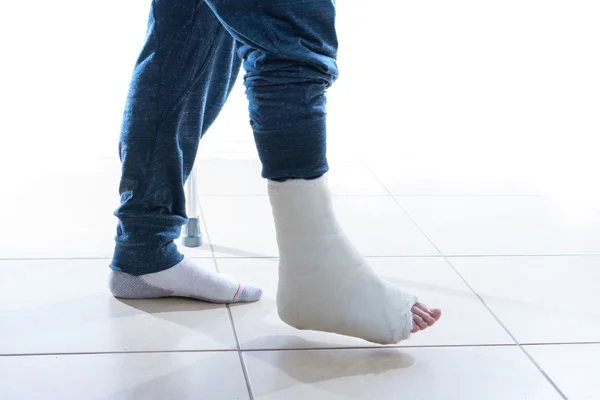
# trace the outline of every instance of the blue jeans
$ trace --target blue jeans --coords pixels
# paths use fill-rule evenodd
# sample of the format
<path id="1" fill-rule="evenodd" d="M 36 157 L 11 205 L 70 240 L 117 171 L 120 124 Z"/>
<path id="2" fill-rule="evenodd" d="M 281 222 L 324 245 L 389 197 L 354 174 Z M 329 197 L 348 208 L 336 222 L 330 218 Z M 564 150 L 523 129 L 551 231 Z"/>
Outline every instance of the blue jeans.
<path id="1" fill-rule="evenodd" d="M 262 177 L 277 180 L 320 176 L 328 170 L 326 155 L 326 90 L 337 77 L 336 55 L 335 8 L 334 0 L 153 0 L 149 20 L 147 37 L 135 67 L 126 106 L 119 147 L 122 169 L 120 185 L 121 203 L 115 214 L 119 220 L 111 268 L 135 275 L 157 272 L 174 266 L 183 259 L 174 243 L 186 222 L 184 184 L 192 170 L 200 139 L 217 117 L 227 98 L 243 63 L 251 124 L 259 156 L 263 166 Z"/>

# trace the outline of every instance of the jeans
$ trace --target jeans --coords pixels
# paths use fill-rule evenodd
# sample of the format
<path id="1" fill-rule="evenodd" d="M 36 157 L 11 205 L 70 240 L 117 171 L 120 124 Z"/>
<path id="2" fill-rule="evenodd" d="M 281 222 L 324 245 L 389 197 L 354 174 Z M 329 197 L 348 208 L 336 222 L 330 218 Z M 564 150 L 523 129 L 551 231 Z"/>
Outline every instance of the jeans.
<path id="1" fill-rule="evenodd" d="M 227 99 L 242 64 L 246 72 L 244 79 L 251 123 L 264 178 L 279 180 L 320 176 L 328 170 L 326 155 L 326 90 L 337 77 L 337 44 L 334 0 L 153 0 L 146 40 L 135 66 L 125 110 L 119 146 L 122 169 L 120 187 L 121 203 L 115 214 L 119 220 L 111 268 L 135 275 L 157 272 L 174 266 L 183 259 L 174 242 L 187 222 L 184 187 L 193 167 L 200 139 L 215 120 Z"/>

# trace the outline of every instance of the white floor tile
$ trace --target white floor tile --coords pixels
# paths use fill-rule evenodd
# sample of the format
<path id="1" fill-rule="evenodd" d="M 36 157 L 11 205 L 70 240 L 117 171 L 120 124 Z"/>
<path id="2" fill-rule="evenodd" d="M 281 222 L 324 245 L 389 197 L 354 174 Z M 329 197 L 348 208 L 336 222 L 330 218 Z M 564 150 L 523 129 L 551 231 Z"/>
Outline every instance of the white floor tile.
<path id="1" fill-rule="evenodd" d="M 169 353 L 123 354 L 45 356 L 0 357 L 0 373 L 3 378 L 0 387 L 0 397 L 4 400 L 37 399 L 59 400 L 100 399 L 120 400 L 133 399 L 161 400 L 168 399 L 193 399 L 248 400 L 249 396 L 238 354 L 234 352 L 226 352 L 208 353 Z"/>
<path id="2" fill-rule="evenodd" d="M 444 314 L 437 326 L 412 336 L 411 340 L 401 343 L 408 346 L 437 345 L 510 344 L 512 340 L 479 300 L 445 261 L 441 258 L 370 258 L 371 265 L 386 279 L 419 296 L 420 300 L 431 306 L 442 308 Z M 231 274 L 241 281 L 261 287 L 264 291 L 263 299 L 257 303 L 230 306 L 240 345 L 244 349 L 275 349 L 352 346 L 364 347 L 372 345 L 362 340 L 309 331 L 299 331 L 284 324 L 277 316 L 275 298 L 277 283 L 277 259 L 218 259 L 218 267 L 221 272 Z M 465 330 L 465 321 L 478 321 Z"/>
<path id="3" fill-rule="evenodd" d="M 5 228 L 0 233 L 0 258 L 36 258 L 111 257 L 114 246 L 114 237 L 116 233 L 117 219 L 112 215 L 118 204 L 119 164 L 113 160 L 101 160 L 92 162 L 81 161 L 73 165 L 58 163 L 28 168 L 15 175 L 8 176 L 0 189 L 2 204 L 0 211 L 0 220 Z"/>
<path id="4" fill-rule="evenodd" d="M 424 153 L 411 148 L 412 154 L 400 152 L 391 157 L 378 154 L 364 156 L 365 161 L 373 172 L 390 191 L 394 195 L 539 195 L 542 191 L 535 182 L 522 175 L 522 171 L 495 170 L 489 168 L 489 164 L 479 162 L 466 165 L 456 165 L 457 155 L 453 153 L 440 161 L 438 154 Z"/>
<path id="5" fill-rule="evenodd" d="M 459 347 L 455 348 L 409 349 L 372 349 L 294 351 L 245 352 L 244 356 L 255 400 L 301 400 L 305 399 L 320 400 L 364 399 L 459 400 L 504 400 L 508 399 L 557 400 L 561 398 L 551 385 L 517 347 Z"/>
<path id="6" fill-rule="evenodd" d="M 205 195 L 266 195 L 267 182 L 261 176 L 261 165 L 260 161 L 249 157 L 243 157 L 239 155 L 233 155 L 228 157 L 224 156 L 216 159 L 201 159 L 197 161 L 198 175 L 198 183 L 199 193 Z"/>
<path id="7" fill-rule="evenodd" d="M 600 344 L 590 344 L 586 345 L 534 346 L 527 346 L 525 349 L 534 359 L 569 400 L 588 400 L 600 398 L 600 382 L 597 380 L 600 375 Z"/>
<path id="8" fill-rule="evenodd" d="M 54 162 L 50 165 L 34 166 L 20 170 L 19 174 L 7 176 L 0 190 L 2 201 L 0 216 L 3 226 L 11 228 L 0 230 L 0 259 L 65 258 L 108 258 L 112 257 L 118 219 L 112 215 L 119 204 L 119 194 L 120 164 L 118 159 L 94 159 L 90 160 L 63 160 Z M 183 250 L 186 254 L 196 257 L 212 257 L 209 246 L 194 250 Z"/>
<path id="9" fill-rule="evenodd" d="M 179 251 L 183 254 L 189 257 L 196 258 L 208 258 L 212 257 L 212 251 L 206 235 L 206 229 L 203 232 L 203 242 L 202 246 L 198 247 L 185 247 L 182 243 L 181 237 L 177 242 Z"/>
<path id="10" fill-rule="evenodd" d="M 375 195 L 379 196 L 388 194 L 386 189 L 365 165 L 361 162 L 343 162 L 334 160 L 330 160 L 330 170 L 328 174 L 331 190 L 334 195 L 362 195 L 366 196 Z"/>
<path id="11" fill-rule="evenodd" d="M 595 305 L 600 304 L 600 293 L 597 286 L 600 281 L 600 256 L 556 256 L 554 257 L 493 257 L 451 258 L 450 261 L 506 327 L 522 343 L 547 343 L 600 341 L 600 312 Z"/>
<path id="12" fill-rule="evenodd" d="M 416 294 L 421 302 L 429 306 L 442 309 L 443 315 L 438 325 L 417 334 L 404 344 L 409 346 L 428 345 L 449 345 L 512 344 L 512 339 L 450 266 L 442 258 L 373 258 L 368 260 L 378 273 L 387 280 L 412 293 Z M 465 330 L 465 321 L 478 321 L 469 329 Z"/>
<path id="13" fill-rule="evenodd" d="M 18 354 L 96 352 L 230 349 L 236 347 L 228 313 L 225 306 L 184 299 L 120 300 L 113 298 L 107 288 L 108 266 L 109 260 L 83 260 L 39 261 L 0 261 L 0 354 Z M 212 260 L 200 260 L 199 264 L 206 268 L 214 268 Z"/>
<path id="14" fill-rule="evenodd" d="M 181 253 L 189 257 L 194 258 L 212 258 L 212 247 L 211 249 L 209 238 L 203 216 L 200 216 L 201 221 L 202 243 L 201 247 L 184 247 L 182 238 L 183 240 L 184 231 L 182 230 L 181 236 L 177 241 L 178 248 Z"/>
<path id="15" fill-rule="evenodd" d="M 264 196 L 201 196 L 201 202 L 205 224 L 216 257 L 265 257 L 277 255 L 277 249 L 274 224 L 268 197 Z"/>
<path id="16" fill-rule="evenodd" d="M 405 13 L 381 13 L 373 2 L 338 2 L 338 28 L 340 47 L 340 78 L 328 92 L 328 151 L 332 192 L 339 220 L 364 254 L 375 256 L 440 255 L 387 193 L 398 198 L 443 254 L 485 257 L 450 259 L 518 340 L 526 342 L 598 342 L 600 337 L 597 290 L 600 243 L 600 190 L 598 186 L 598 59 L 592 51 L 600 27 L 594 2 L 546 2 L 541 13 L 537 2 L 494 3 L 489 7 L 457 2 L 409 2 Z M 106 289 L 107 264 L 113 252 L 119 179 L 118 137 L 132 69 L 145 37 L 150 0 L 123 2 L 40 1 L 0 3 L 0 37 L 16 38 L 2 42 L 3 58 L 20 62 L 2 63 L 0 102 L 4 105 L 0 125 L 0 281 L 0 399 L 250 399 L 236 351 L 215 354 L 209 351 L 236 348 L 227 308 L 188 300 L 118 301 Z M 265 287 L 265 298 L 259 303 L 230 307 L 244 348 L 289 348 L 293 351 L 246 353 L 256 399 L 552 400 L 559 397 L 517 348 L 508 347 L 473 347 L 295 351 L 301 348 L 332 346 L 369 346 L 364 342 L 332 335 L 295 331 L 279 322 L 274 307 L 276 259 L 219 259 L 223 270 Z M 204 247 L 182 250 L 187 256 L 211 258 L 210 237 L 218 257 L 254 257 L 277 254 L 270 207 L 265 195 L 241 74 L 224 109 L 200 145 L 205 213 Z M 438 326 L 405 343 L 414 346 L 510 343 L 499 324 L 441 259 L 373 259 L 377 270 L 445 311 Z M 598 345 L 525 346 L 570 400 L 598 399 Z M 365 48 L 394 70 L 383 85 L 373 84 L 372 56 L 365 57 Z M 572 196 L 572 203 L 527 196 L 545 193 Z M 8 354 L 115 352 L 119 354 L 8 356 Z M 560 257 L 495 258 L 491 255 L 562 255 L 564 256 Z M 373 22 L 365 29 L 356 29 L 356 20 Z M 411 40 L 375 41 L 371 38 L 407 38 Z M 213 269 L 210 258 L 198 262 Z M 597 254 L 596 258 L 564 255 Z M 161 353 L 121 354 L 128 351 Z"/>
<path id="17" fill-rule="evenodd" d="M 600 216 L 591 209 L 581 208 L 574 204 L 562 203 L 558 200 L 544 197 L 397 197 L 400 203 L 444 255 L 543 255 L 566 254 L 600 254 Z"/>
<path id="18" fill-rule="evenodd" d="M 367 256 L 434 256 L 439 254 L 436 250 L 391 197 L 336 197 L 333 202 L 341 225 L 357 247 Z"/>
<path id="19" fill-rule="evenodd" d="M 334 197 L 334 206 L 340 223 L 359 249 L 367 256 L 438 255 L 437 251 L 428 241 L 391 197 L 363 196 L 342 197 Z M 216 256 L 269 257 L 278 256 L 272 214 L 268 198 L 263 196 L 203 196 L 201 200 L 205 221 Z"/>

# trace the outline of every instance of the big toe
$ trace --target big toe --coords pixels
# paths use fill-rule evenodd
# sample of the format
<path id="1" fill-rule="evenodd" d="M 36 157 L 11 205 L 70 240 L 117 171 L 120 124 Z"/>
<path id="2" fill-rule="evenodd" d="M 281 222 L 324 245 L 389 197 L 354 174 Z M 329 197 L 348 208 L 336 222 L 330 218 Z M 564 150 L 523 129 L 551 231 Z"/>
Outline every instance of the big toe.
<path id="1" fill-rule="evenodd" d="M 436 321 L 439 320 L 442 314 L 442 311 L 439 309 L 433 309 L 429 311 L 429 313 Z"/>

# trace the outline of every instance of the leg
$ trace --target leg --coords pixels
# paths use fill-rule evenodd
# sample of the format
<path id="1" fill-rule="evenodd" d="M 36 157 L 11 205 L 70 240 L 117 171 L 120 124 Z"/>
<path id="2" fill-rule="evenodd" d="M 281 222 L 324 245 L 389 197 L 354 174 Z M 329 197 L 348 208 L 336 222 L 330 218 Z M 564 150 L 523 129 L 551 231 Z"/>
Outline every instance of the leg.
<path id="1" fill-rule="evenodd" d="M 189 176 L 196 156 L 199 140 L 218 115 L 241 66 L 236 54 L 237 45 L 204 2 L 199 0 L 154 0 L 152 4 L 147 39 L 136 65 L 124 116 L 120 145 L 122 172 L 120 187 L 121 204 L 115 214 L 119 219 L 114 256 L 111 265 L 110 289 L 116 296 L 135 298 L 145 297 L 184 296 L 219 302 L 257 300 L 261 291 L 240 286 L 235 280 L 202 270 L 180 254 L 174 242 L 186 221 L 184 183 Z"/>
<path id="2" fill-rule="evenodd" d="M 238 55 L 244 60 L 246 93 L 249 100 L 250 118 L 255 140 L 263 166 L 263 177 L 271 179 L 317 177 L 327 172 L 325 133 L 326 114 L 325 107 L 325 91 L 338 76 L 336 63 L 337 41 L 334 23 L 335 12 L 332 0 L 259 0 L 245 1 L 223 0 L 206 0 L 226 28 L 241 44 Z"/>
<path id="3" fill-rule="evenodd" d="M 378 277 L 365 259 L 350 242 L 337 223 L 325 177 L 321 177 L 328 169 L 325 153 L 325 91 L 337 77 L 336 58 L 337 41 L 334 25 L 334 0 L 306 0 L 301 2 L 280 0 L 256 0 L 252 2 L 234 2 L 230 0 L 207 0 L 226 28 L 243 44 L 240 51 L 247 74 L 245 79 L 252 127 L 263 168 L 263 176 L 269 179 L 269 195 L 274 214 L 280 257 L 277 305 L 281 319 L 296 328 L 325 331 L 357 337 L 383 344 L 395 343 L 434 323 L 441 315 L 440 310 L 429 310 L 412 296 Z M 262 20 L 257 24 L 258 16 L 251 25 L 242 16 L 258 15 Z"/>

